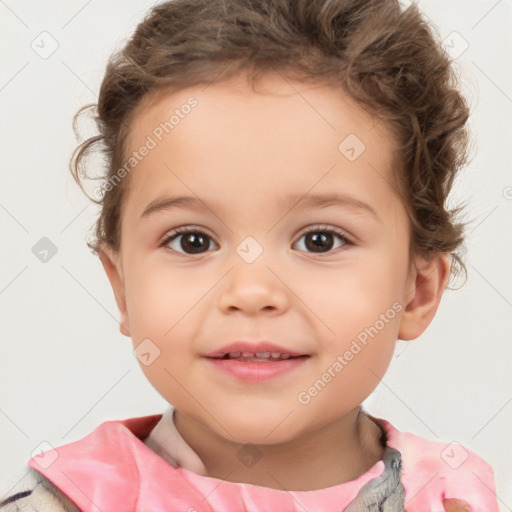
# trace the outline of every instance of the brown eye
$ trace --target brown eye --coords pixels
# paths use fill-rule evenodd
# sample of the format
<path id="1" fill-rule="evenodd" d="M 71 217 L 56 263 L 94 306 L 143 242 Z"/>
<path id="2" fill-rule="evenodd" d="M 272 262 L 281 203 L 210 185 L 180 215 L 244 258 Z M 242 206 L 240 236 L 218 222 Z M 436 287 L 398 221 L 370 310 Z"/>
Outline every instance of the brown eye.
<path id="1" fill-rule="evenodd" d="M 182 228 L 176 230 L 172 233 L 162 242 L 161 246 L 168 246 L 171 242 L 175 242 L 171 248 L 173 250 L 177 252 L 182 252 L 186 254 L 200 254 L 207 251 L 210 248 L 212 240 L 210 236 L 193 228 Z"/>
<path id="2" fill-rule="evenodd" d="M 350 243 L 347 237 L 339 231 L 333 228 L 314 227 L 316 228 L 302 234 L 301 238 L 305 239 L 303 246 L 307 252 L 318 253 L 325 253 L 337 248 L 341 247 Z M 339 245 L 335 246 L 336 242 L 335 243 L 336 238 L 342 242 Z"/>

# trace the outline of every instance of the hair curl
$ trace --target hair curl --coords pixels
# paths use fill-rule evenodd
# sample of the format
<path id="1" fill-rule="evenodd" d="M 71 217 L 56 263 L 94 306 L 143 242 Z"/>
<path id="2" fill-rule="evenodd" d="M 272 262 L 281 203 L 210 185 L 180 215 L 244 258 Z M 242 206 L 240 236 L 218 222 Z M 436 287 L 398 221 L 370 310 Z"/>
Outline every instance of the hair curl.
<path id="1" fill-rule="evenodd" d="M 97 103 L 84 106 L 74 115 L 73 126 L 78 138 L 77 119 L 88 110 L 93 109 L 98 134 L 82 142 L 73 152 L 70 165 L 73 177 L 86 194 L 82 181 L 87 175 L 86 162 L 90 154 L 100 148 L 107 163 L 106 173 L 97 179 L 109 181 L 123 164 L 131 122 L 144 98 L 149 98 L 167 88 L 179 89 L 202 83 L 219 82 L 245 70 L 252 80 L 268 71 L 277 70 L 291 77 L 341 88 L 372 114 L 386 121 L 398 138 L 397 185 L 410 219 L 411 251 L 419 254 L 450 253 L 452 257 L 452 277 L 467 270 L 456 250 L 464 241 L 464 224 L 455 220 L 461 208 L 448 210 L 445 203 L 458 171 L 467 163 L 469 136 L 465 126 L 470 110 L 459 89 L 458 79 L 451 60 L 440 44 L 436 29 L 428 23 L 414 3 L 404 10 L 397 0 L 172 0 L 152 7 L 124 47 L 109 58 Z M 95 240 L 86 243 L 95 254 L 104 243 L 118 253 L 120 246 L 121 204 L 129 181 L 124 179 L 100 198 L 87 196 L 102 208 L 95 226 Z"/>

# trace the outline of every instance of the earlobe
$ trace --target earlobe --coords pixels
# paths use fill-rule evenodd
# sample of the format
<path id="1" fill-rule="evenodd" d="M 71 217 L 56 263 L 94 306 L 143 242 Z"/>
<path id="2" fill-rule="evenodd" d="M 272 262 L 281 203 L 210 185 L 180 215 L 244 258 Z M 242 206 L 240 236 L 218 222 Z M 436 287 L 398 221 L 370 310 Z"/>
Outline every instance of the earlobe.
<path id="1" fill-rule="evenodd" d="M 130 336 L 129 321 L 127 313 L 126 300 L 123 269 L 121 264 L 120 253 L 116 253 L 109 247 L 104 246 L 98 250 L 100 260 L 112 287 L 114 294 L 116 303 L 120 312 L 121 319 L 120 322 L 120 332 L 126 336 Z"/>
<path id="2" fill-rule="evenodd" d="M 411 340 L 420 336 L 426 329 L 434 317 L 449 279 L 451 264 L 449 254 L 441 253 L 435 255 L 428 259 L 417 257 L 416 262 L 416 267 L 412 276 L 412 284 L 409 289 L 404 290 L 407 298 L 407 304 L 403 311 L 400 323 L 398 338 L 404 340 Z"/>

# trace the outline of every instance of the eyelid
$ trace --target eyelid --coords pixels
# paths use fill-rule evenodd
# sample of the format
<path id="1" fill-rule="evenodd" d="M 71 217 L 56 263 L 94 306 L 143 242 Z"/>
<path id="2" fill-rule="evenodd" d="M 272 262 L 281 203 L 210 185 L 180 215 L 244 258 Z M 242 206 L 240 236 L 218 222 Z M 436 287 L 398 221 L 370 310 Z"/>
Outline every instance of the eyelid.
<path id="1" fill-rule="evenodd" d="M 305 228 L 299 233 L 298 238 L 302 237 L 306 233 L 319 231 L 318 232 L 324 231 L 331 232 L 339 236 L 345 240 L 348 244 L 355 245 L 355 238 L 346 231 L 342 229 L 328 224 L 313 224 Z"/>
<path id="2" fill-rule="evenodd" d="M 210 233 L 208 229 L 198 225 L 182 225 L 184 226 L 179 226 L 170 230 L 165 233 L 158 243 L 159 248 L 160 247 L 165 244 L 168 243 L 169 239 L 175 236 L 185 234 L 189 232 L 200 232 L 208 235 L 213 241 L 214 237 Z"/>

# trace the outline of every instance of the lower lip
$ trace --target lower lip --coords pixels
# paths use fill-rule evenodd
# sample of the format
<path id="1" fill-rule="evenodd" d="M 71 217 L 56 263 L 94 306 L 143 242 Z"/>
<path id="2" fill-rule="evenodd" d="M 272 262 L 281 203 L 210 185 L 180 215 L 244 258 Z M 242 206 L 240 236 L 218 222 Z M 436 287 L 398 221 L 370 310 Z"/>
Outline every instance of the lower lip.
<path id="1" fill-rule="evenodd" d="M 241 361 L 233 359 L 224 359 L 206 358 L 215 368 L 239 379 L 245 381 L 259 382 L 272 379 L 301 367 L 309 357 L 299 357 L 269 362 L 255 362 Z"/>

